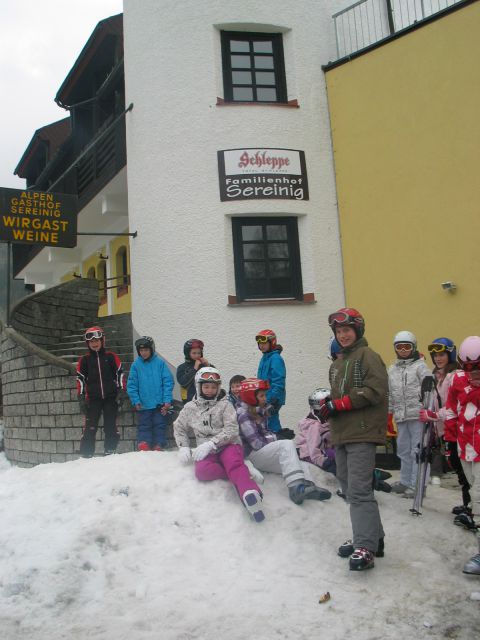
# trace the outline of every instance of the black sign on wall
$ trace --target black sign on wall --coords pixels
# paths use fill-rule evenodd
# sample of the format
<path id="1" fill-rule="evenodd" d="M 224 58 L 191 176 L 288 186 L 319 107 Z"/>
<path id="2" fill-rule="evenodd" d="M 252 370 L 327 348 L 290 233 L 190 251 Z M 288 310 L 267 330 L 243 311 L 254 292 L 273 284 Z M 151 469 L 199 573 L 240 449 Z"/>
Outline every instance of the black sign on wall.
<path id="1" fill-rule="evenodd" d="M 220 193 L 220 201 L 227 201 L 259 199 L 309 200 L 308 183 L 304 151 L 285 149 L 259 148 L 242 148 L 218 151 L 218 158 Z"/>
<path id="2" fill-rule="evenodd" d="M 0 241 L 23 244 L 30 244 L 74 248 L 77 243 L 77 196 L 37 191 L 20 190 L 0 187 Z"/>

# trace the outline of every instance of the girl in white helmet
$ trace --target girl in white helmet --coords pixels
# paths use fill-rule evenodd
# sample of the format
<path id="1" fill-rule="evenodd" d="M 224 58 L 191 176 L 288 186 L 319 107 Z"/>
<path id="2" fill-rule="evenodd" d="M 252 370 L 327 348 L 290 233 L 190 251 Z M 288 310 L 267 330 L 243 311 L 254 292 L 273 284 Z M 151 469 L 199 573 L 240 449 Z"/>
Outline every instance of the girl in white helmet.
<path id="1" fill-rule="evenodd" d="M 388 369 L 389 391 L 389 415 L 393 414 L 398 429 L 397 446 L 397 455 L 401 460 L 400 481 L 391 485 L 392 491 L 403 494 L 407 498 L 413 497 L 415 492 L 416 480 L 418 465 L 416 461 L 416 453 L 421 439 L 423 424 L 420 418 L 420 412 L 423 407 L 420 400 L 422 380 L 427 376 L 431 376 L 428 366 L 417 350 L 417 341 L 415 335 L 409 331 L 400 331 L 395 335 L 393 343 L 397 359 Z"/>

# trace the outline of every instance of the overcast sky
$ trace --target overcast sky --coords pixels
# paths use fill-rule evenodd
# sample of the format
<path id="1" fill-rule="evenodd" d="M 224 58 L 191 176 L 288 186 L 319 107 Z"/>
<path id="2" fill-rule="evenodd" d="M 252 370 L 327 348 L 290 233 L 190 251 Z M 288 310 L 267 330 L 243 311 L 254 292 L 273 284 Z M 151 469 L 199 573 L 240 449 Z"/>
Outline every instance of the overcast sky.
<path id="1" fill-rule="evenodd" d="M 57 91 L 98 22 L 105 18 L 122 12 L 122 0 L 0 0 L 0 85 L 1 91 L 0 114 L 0 187 L 24 188 L 26 182 L 12 174 L 36 129 L 68 116 L 69 112 L 59 108 L 53 101 Z"/>

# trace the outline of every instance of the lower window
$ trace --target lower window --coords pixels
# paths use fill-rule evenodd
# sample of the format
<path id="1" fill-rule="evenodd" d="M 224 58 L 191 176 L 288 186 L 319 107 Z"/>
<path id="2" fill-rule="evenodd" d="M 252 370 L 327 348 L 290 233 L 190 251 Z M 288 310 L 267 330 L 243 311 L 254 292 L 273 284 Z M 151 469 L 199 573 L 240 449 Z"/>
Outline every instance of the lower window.
<path id="1" fill-rule="evenodd" d="M 276 299 L 303 299 L 297 219 L 293 217 L 267 218 L 232 218 L 232 224 L 237 300 Z"/>

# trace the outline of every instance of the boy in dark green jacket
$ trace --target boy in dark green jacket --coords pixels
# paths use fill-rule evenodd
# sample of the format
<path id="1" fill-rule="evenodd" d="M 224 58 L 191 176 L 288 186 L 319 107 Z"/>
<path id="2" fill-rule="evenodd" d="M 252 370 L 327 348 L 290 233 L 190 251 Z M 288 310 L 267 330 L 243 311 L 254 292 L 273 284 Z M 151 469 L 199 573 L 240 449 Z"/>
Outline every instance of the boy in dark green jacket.
<path id="1" fill-rule="evenodd" d="M 360 313 L 354 308 L 343 308 L 329 316 L 329 324 L 342 349 L 342 358 L 334 361 L 330 368 L 331 397 L 325 400 L 320 412 L 324 419 L 329 419 L 332 439 L 336 449 L 337 477 L 349 503 L 353 534 L 353 541 L 346 541 L 337 552 L 343 557 L 350 557 L 350 570 L 373 569 L 375 556 L 380 557 L 384 555 L 384 533 L 372 486 L 372 475 L 375 468 L 376 446 L 385 444 L 388 407 L 388 378 L 386 368 L 380 356 L 369 347 L 364 335 L 365 323 Z"/>

